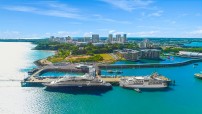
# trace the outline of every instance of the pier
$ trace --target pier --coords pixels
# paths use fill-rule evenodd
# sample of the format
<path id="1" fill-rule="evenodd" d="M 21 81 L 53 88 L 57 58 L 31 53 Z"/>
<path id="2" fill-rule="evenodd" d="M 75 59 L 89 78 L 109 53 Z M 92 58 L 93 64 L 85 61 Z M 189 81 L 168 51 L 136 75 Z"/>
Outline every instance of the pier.
<path id="1" fill-rule="evenodd" d="M 121 78 L 119 75 L 119 77 L 115 77 L 107 76 L 109 77 L 104 76 L 99 78 L 103 79 L 102 80 L 113 85 L 119 85 L 119 82 Z"/>
<path id="2" fill-rule="evenodd" d="M 45 83 L 53 81 L 58 79 L 62 77 L 40 77 L 40 75 L 46 72 L 52 71 L 69 72 L 77 72 L 88 73 L 89 71 L 90 70 L 83 68 L 85 69 L 78 68 L 77 69 L 75 64 L 67 64 L 65 65 L 51 65 L 40 67 L 36 70 L 32 70 L 35 72 L 28 77 L 24 79 L 21 83 L 22 86 L 42 86 L 42 83 Z M 96 71 L 96 76 L 100 78 L 106 82 L 110 83 L 113 85 L 118 85 L 121 77 L 123 76 L 101 76 L 101 69 L 110 68 L 147 68 L 156 68 L 173 67 L 177 67 L 191 64 L 199 62 L 202 62 L 202 59 L 192 59 L 194 60 L 190 60 L 183 62 L 176 63 L 160 64 L 133 64 L 115 65 L 106 65 L 104 64 L 100 65 L 96 65 L 95 63 L 94 68 L 95 68 L 97 72 Z M 129 76 L 125 76 L 123 77 L 127 77 Z"/>
<path id="3" fill-rule="evenodd" d="M 67 72 L 73 72 L 88 73 L 88 69 L 82 69 L 76 68 L 76 65 L 70 64 L 67 65 L 58 66 L 56 65 L 44 66 L 39 69 L 36 70 L 38 71 L 36 71 L 28 77 L 26 78 L 22 81 L 21 80 L 21 85 L 26 87 L 27 86 L 42 86 L 42 83 L 45 83 L 53 81 L 58 79 L 62 77 L 40 77 L 41 74 L 51 71 Z"/>

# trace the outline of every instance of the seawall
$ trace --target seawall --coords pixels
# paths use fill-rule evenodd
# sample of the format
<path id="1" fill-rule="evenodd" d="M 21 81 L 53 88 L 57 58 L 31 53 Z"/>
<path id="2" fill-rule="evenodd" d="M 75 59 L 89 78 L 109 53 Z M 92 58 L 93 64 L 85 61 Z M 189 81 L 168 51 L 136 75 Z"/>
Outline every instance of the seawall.
<path id="1" fill-rule="evenodd" d="M 159 64 L 124 64 L 110 65 L 104 64 L 106 65 L 98 65 L 99 70 L 100 69 L 109 68 L 157 68 L 172 67 L 177 67 L 191 64 L 199 62 L 202 62 L 202 59 L 191 59 L 193 60 L 189 60 L 182 62 L 173 63 Z"/>

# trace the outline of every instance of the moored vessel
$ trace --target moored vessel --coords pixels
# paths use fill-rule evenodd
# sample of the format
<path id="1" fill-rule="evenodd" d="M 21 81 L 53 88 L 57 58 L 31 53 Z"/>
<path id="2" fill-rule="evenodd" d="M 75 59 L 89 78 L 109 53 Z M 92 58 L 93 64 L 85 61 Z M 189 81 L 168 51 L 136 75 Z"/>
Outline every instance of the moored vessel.
<path id="1" fill-rule="evenodd" d="M 170 80 L 164 77 L 165 78 L 161 78 L 164 76 L 161 76 L 157 73 L 153 73 L 152 75 L 148 76 L 136 76 L 126 77 L 122 77 L 119 83 L 121 87 L 126 88 L 138 90 L 139 89 L 151 89 L 149 90 L 158 89 L 163 89 L 168 87 L 169 85 Z"/>
<path id="2" fill-rule="evenodd" d="M 112 85 L 109 83 L 107 83 L 99 78 L 94 77 L 87 74 L 83 75 L 85 76 L 69 77 L 64 77 L 55 81 L 53 81 L 49 83 L 43 83 L 44 86 L 46 86 L 46 89 L 96 89 L 94 90 L 99 89 L 104 89 L 109 90 L 107 89 L 112 89 Z"/>
<path id="3" fill-rule="evenodd" d="M 202 79 L 202 73 L 196 73 L 193 75 L 197 78 Z"/>

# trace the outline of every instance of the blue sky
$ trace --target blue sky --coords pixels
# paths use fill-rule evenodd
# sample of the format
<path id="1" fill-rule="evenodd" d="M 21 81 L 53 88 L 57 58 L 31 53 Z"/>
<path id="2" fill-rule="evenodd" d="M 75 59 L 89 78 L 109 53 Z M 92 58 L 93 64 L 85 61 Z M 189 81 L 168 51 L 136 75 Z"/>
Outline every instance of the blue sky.
<path id="1" fill-rule="evenodd" d="M 39 38 L 48 37 L 52 35 L 57 36 L 67 36 L 69 35 L 74 37 L 79 36 L 89 36 L 94 33 L 100 34 L 100 36 L 108 36 L 109 33 L 115 34 L 120 33 L 126 33 L 130 37 L 195 37 L 202 38 L 202 0 L 0 0 L 0 38 Z"/>

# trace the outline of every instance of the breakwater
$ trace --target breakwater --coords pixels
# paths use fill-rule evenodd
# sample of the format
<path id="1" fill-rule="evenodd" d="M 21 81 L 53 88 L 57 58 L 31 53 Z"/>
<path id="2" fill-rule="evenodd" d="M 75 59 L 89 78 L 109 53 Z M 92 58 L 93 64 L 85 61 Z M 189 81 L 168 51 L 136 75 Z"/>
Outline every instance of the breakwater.
<path id="1" fill-rule="evenodd" d="M 83 73 L 88 73 L 88 69 L 78 69 L 74 67 L 70 66 L 60 66 L 54 67 L 56 66 L 50 66 L 52 67 L 47 67 L 43 68 L 43 70 L 38 74 L 40 75 L 44 73 L 52 71 L 55 71 L 58 72 L 56 71 L 61 72 L 68 72 Z"/>
<path id="2" fill-rule="evenodd" d="M 191 64 L 199 62 L 202 62 L 202 59 L 191 59 L 193 60 L 189 60 L 182 62 L 173 63 L 159 64 L 123 64 L 111 65 L 107 64 L 109 65 L 106 64 L 102 65 L 98 65 L 98 68 L 101 69 L 116 68 L 158 68 L 173 67 L 177 67 Z"/>

